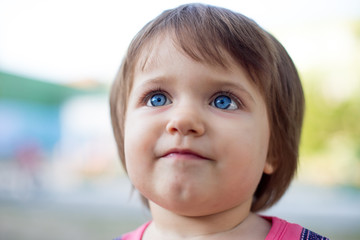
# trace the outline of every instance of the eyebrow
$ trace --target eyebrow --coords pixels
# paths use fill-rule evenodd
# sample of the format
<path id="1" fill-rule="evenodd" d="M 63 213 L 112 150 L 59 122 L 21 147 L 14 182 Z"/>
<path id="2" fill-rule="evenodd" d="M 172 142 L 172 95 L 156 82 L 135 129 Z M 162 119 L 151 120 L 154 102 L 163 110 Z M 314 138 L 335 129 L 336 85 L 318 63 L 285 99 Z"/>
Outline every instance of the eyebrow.
<path id="1" fill-rule="evenodd" d="M 169 78 L 161 77 L 153 77 L 155 78 L 151 78 L 143 80 L 140 84 L 135 82 L 132 88 L 132 92 L 142 91 L 145 89 L 150 89 L 154 87 L 159 87 L 166 83 L 170 81 Z"/>
<path id="2" fill-rule="evenodd" d="M 240 83 L 235 83 L 231 81 L 229 81 L 218 79 L 209 79 L 209 84 L 211 87 L 218 88 L 225 88 L 234 89 L 237 91 L 243 92 L 252 102 L 256 103 L 256 102 L 252 94 Z M 247 81 L 249 80 L 244 80 Z"/>
<path id="3" fill-rule="evenodd" d="M 135 87 L 145 86 L 145 87 L 153 85 L 161 85 L 165 83 L 170 81 L 171 80 L 167 77 L 166 77 L 158 76 L 160 77 L 149 78 L 142 81 L 141 84 L 136 84 L 135 82 Z"/>

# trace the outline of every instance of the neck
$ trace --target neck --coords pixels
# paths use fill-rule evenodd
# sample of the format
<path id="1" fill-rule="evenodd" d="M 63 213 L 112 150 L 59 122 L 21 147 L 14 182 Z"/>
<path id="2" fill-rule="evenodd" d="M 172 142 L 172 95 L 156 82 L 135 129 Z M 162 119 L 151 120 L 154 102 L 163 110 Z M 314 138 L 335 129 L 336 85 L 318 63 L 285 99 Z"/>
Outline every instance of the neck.
<path id="1" fill-rule="evenodd" d="M 169 211 L 150 201 L 150 207 L 153 218 L 153 222 L 149 227 L 145 234 L 144 239 L 226 239 L 237 239 L 241 236 L 250 236 L 249 234 L 258 231 L 259 227 L 258 223 L 260 218 L 250 212 L 250 203 L 246 206 L 237 207 L 221 212 L 204 216 L 186 216 Z M 269 229 L 268 224 L 267 227 L 264 231 L 266 236 Z M 262 224 L 267 221 L 261 219 Z M 253 231 L 256 226 L 257 230 Z"/>

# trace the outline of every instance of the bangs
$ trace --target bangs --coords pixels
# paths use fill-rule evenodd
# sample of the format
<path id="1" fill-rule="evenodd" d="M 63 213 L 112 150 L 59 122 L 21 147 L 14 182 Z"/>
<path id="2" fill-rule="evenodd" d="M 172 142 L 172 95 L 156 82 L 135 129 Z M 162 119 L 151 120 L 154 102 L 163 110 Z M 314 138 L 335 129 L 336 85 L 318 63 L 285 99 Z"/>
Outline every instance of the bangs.
<path id="1" fill-rule="evenodd" d="M 141 69 L 144 68 L 148 59 L 152 53 L 153 48 L 161 37 L 170 36 L 174 42 L 174 46 L 196 61 L 225 68 L 229 68 L 232 60 L 245 68 L 253 80 L 258 83 L 256 79 L 260 79 L 267 74 L 269 68 L 268 63 L 274 61 L 269 61 L 269 49 L 264 42 L 267 42 L 267 35 L 262 33 L 259 26 L 254 22 L 243 15 L 234 13 L 226 9 L 218 8 L 213 8 L 202 5 L 193 4 L 181 7 L 174 11 L 165 11 L 160 18 L 155 20 L 144 27 L 140 35 L 136 36 L 131 47 L 136 58 Z"/>

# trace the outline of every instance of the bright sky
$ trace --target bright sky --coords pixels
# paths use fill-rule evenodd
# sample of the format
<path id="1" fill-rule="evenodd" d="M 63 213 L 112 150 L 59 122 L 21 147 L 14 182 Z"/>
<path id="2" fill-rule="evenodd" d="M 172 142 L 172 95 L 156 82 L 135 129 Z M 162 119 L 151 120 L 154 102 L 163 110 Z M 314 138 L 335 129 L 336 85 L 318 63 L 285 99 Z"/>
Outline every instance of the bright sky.
<path id="1" fill-rule="evenodd" d="M 167 0 L 138 1 L 98 0 L 0 0 L 0 70 L 42 79 L 49 81 L 64 83 L 84 79 L 94 79 L 108 83 L 111 82 L 118 68 L 124 52 L 129 42 L 142 26 L 164 10 L 191 1 Z M 197 1 L 225 7 L 242 13 L 256 21 L 266 29 L 276 34 L 276 29 L 288 29 L 294 32 L 293 27 L 307 23 L 333 20 L 360 17 L 360 0 L 301 0 L 295 1 L 287 0 L 249 0 L 245 1 L 227 0 L 209 0 L 207 1 Z M 293 47 L 293 53 L 301 55 L 302 48 Z"/>

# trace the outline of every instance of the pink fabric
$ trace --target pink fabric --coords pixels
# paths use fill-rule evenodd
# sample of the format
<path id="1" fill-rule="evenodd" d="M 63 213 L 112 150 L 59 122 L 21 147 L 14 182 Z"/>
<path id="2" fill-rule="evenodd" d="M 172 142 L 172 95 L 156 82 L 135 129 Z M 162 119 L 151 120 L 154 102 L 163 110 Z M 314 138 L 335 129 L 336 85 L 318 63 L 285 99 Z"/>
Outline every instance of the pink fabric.
<path id="1" fill-rule="evenodd" d="M 146 229 L 151 222 L 152 221 L 149 221 L 141 226 L 137 229 L 133 231 L 123 235 L 121 239 L 122 240 L 141 240 Z"/>
<path id="2" fill-rule="evenodd" d="M 302 230 L 303 228 L 299 225 L 290 223 L 276 217 L 267 217 L 261 216 L 265 219 L 269 221 L 272 225 L 270 230 L 265 240 L 282 240 L 280 239 L 289 240 L 299 240 L 301 235 Z M 134 231 L 131 232 L 123 235 L 121 239 L 122 240 L 141 240 L 144 233 L 147 228 L 151 222 L 151 221 L 144 224 Z"/>
<path id="3" fill-rule="evenodd" d="M 286 221 L 282 219 L 280 219 L 276 217 L 262 217 L 264 218 L 272 223 L 271 229 L 270 230 L 265 240 L 278 240 L 282 239 L 291 240 L 299 240 L 300 238 L 303 227 L 297 224 L 293 224 Z"/>

